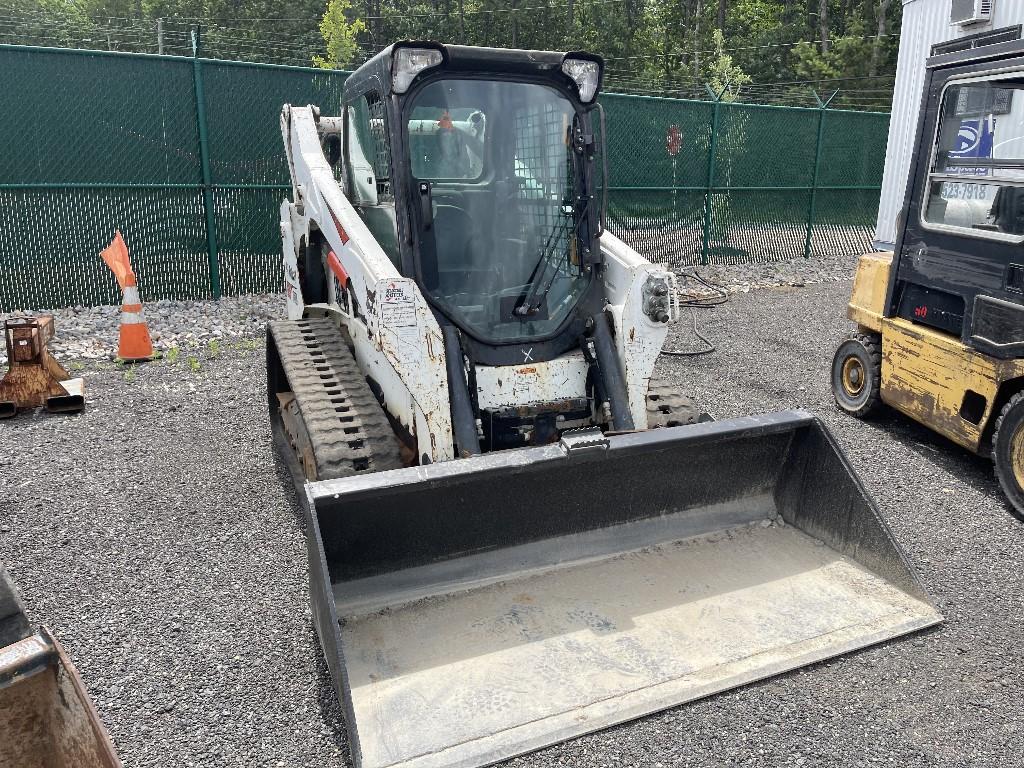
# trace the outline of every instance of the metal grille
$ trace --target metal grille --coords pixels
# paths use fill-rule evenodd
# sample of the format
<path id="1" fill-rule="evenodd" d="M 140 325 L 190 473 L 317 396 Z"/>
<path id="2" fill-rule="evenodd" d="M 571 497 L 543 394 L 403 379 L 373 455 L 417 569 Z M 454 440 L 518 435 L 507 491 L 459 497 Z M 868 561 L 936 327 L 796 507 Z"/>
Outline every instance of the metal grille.
<path id="1" fill-rule="evenodd" d="M 176 57 L 0 46 L 0 247 L 0 311 L 119 302 L 115 281 L 97 256 L 118 228 L 126 237 L 145 301 L 161 298 L 195 299 L 230 294 L 279 290 L 281 281 L 278 209 L 290 186 L 278 127 L 281 104 L 318 104 L 325 114 L 339 114 L 345 72 Z M 732 261 L 772 261 L 800 255 L 857 253 L 869 248 L 880 185 L 889 116 L 880 114 L 605 95 L 609 169 L 609 228 L 652 260 L 672 267 Z M 536 198 L 542 185 L 564 194 L 565 152 L 517 124 L 516 155 L 534 165 L 534 192 L 525 183 L 518 191 L 526 228 L 555 233 L 563 247 L 572 221 Z M 382 100 L 369 103 L 378 179 L 389 179 Z M 521 114 L 524 122 L 563 121 L 560 111 Z M 675 125 L 680 151 L 669 154 L 665 135 Z"/>
<path id="2" fill-rule="evenodd" d="M 384 102 L 378 94 L 371 92 L 366 95 L 369 112 L 370 126 L 370 132 L 374 154 L 373 160 L 377 186 L 377 192 L 378 202 L 395 202 L 390 181 L 390 154 L 387 136 L 386 116 Z"/>
<path id="3" fill-rule="evenodd" d="M 563 211 L 567 190 L 571 188 L 571 155 L 564 142 L 552 138 L 567 135 L 569 123 L 565 113 L 551 104 L 532 104 L 517 112 L 514 119 L 515 153 L 520 232 L 518 237 L 527 244 L 530 253 L 567 253 L 574 218 Z M 551 261 L 557 269 L 564 270 L 569 264 L 564 258 Z"/>

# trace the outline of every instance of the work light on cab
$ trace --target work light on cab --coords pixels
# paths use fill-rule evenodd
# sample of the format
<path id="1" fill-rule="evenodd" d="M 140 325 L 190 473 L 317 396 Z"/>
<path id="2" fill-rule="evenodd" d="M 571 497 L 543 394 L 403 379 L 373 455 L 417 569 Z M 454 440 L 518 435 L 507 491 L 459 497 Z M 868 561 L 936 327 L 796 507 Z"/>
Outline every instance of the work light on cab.
<path id="1" fill-rule="evenodd" d="M 560 69 L 576 83 L 579 93 L 580 100 L 585 103 L 591 102 L 594 98 L 598 89 L 600 70 L 598 62 L 593 60 L 574 58 L 565 58 Z"/>
<path id="2" fill-rule="evenodd" d="M 392 88 L 395 93 L 405 93 L 414 78 L 422 71 L 440 65 L 442 61 L 441 51 L 430 48 L 397 48 L 395 52 L 392 77 Z"/>

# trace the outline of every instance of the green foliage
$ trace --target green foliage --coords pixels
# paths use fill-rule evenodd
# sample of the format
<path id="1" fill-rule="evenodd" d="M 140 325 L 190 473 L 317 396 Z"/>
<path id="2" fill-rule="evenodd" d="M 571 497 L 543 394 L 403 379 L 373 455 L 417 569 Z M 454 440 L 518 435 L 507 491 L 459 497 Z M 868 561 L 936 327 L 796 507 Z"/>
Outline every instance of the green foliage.
<path id="1" fill-rule="evenodd" d="M 786 0 L 418 0 L 320 0 L 294 0 L 285 6 L 265 0 L 7 0 L 9 23 L 0 26 L 0 42 L 104 48 L 157 52 L 157 20 L 162 18 L 160 44 L 165 53 L 191 55 L 190 31 L 200 18 L 202 51 L 205 56 L 331 68 L 351 68 L 398 39 L 436 39 L 447 43 L 557 50 L 591 49 L 607 58 L 605 90 L 703 98 L 705 81 L 726 89 L 725 98 L 813 104 L 812 91 L 842 90 L 836 106 L 886 108 L 898 49 L 901 4 L 892 0 L 854 0 L 796 3 Z M 824 36 L 819 12 L 825 8 Z M 764 84 L 787 83 L 766 90 Z"/>
<path id="2" fill-rule="evenodd" d="M 326 48 L 326 56 L 314 55 L 313 62 L 316 66 L 326 69 L 341 69 L 351 65 L 359 52 L 358 36 L 366 30 L 366 25 L 361 19 L 347 20 L 353 8 L 350 0 L 330 0 L 318 26 Z"/>
<path id="3" fill-rule="evenodd" d="M 807 79 L 822 79 L 868 75 L 873 41 L 866 33 L 863 22 L 855 19 L 850 25 L 849 33 L 832 39 L 828 53 L 822 53 L 819 46 L 803 42 L 793 48 L 794 70 L 799 77 Z"/>
<path id="4" fill-rule="evenodd" d="M 725 51 L 725 43 L 723 33 L 716 28 L 713 33 L 715 52 L 705 71 L 705 77 L 708 84 L 720 100 L 731 102 L 737 100 L 743 85 L 750 83 L 752 79 L 741 67 L 734 63 L 733 57 Z"/>

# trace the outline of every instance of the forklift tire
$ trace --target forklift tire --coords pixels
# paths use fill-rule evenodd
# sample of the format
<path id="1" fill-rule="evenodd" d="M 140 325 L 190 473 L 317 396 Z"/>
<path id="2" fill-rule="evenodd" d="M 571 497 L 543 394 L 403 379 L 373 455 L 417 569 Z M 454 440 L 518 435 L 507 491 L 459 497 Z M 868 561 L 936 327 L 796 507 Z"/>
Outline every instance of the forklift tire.
<path id="1" fill-rule="evenodd" d="M 831 377 L 832 389 L 836 403 L 841 410 L 858 418 L 864 418 L 874 411 L 878 404 L 881 374 L 881 340 L 878 334 L 854 333 L 838 347 L 833 359 Z"/>
<path id="2" fill-rule="evenodd" d="M 992 457 L 996 476 L 1010 504 L 1010 511 L 1016 517 L 1024 522 L 1024 393 L 1018 393 L 1011 398 L 1002 409 L 996 423 L 992 440 Z"/>

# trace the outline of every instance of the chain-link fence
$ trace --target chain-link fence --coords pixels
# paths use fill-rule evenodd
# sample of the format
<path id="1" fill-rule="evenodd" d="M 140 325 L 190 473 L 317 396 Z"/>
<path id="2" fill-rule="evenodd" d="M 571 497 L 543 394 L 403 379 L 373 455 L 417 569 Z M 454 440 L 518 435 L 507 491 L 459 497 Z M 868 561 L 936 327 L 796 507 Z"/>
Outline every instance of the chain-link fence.
<path id="1" fill-rule="evenodd" d="M 319 104 L 328 112 L 339 110 L 345 73 L 175 57 L 0 46 L 0 71 L 5 75 L 0 93 L 0 306 L 0 310 L 119 302 L 116 283 L 97 255 L 118 228 L 125 235 L 144 298 L 200 299 L 230 294 L 279 290 L 282 282 L 277 209 L 290 187 L 279 124 L 282 103 Z"/>
<path id="2" fill-rule="evenodd" d="M 290 185 L 279 130 L 281 104 L 319 104 L 327 114 L 338 112 L 346 73 L 195 58 L 0 46 L 0 159 L 0 311 L 118 302 L 117 287 L 97 255 L 119 228 L 127 240 L 145 301 L 161 298 L 196 299 L 281 289 L 278 208 Z M 855 253 L 868 247 L 878 198 L 888 118 L 878 114 L 605 95 L 609 166 L 609 227 L 650 259 L 669 265 L 773 260 L 817 253 Z"/>
<path id="3" fill-rule="evenodd" d="M 607 95 L 601 98 L 606 110 L 609 154 L 609 227 L 650 260 L 675 266 L 781 260 L 799 256 L 856 254 L 870 248 L 880 187 L 889 115 L 874 113 L 629 96 Z"/>

